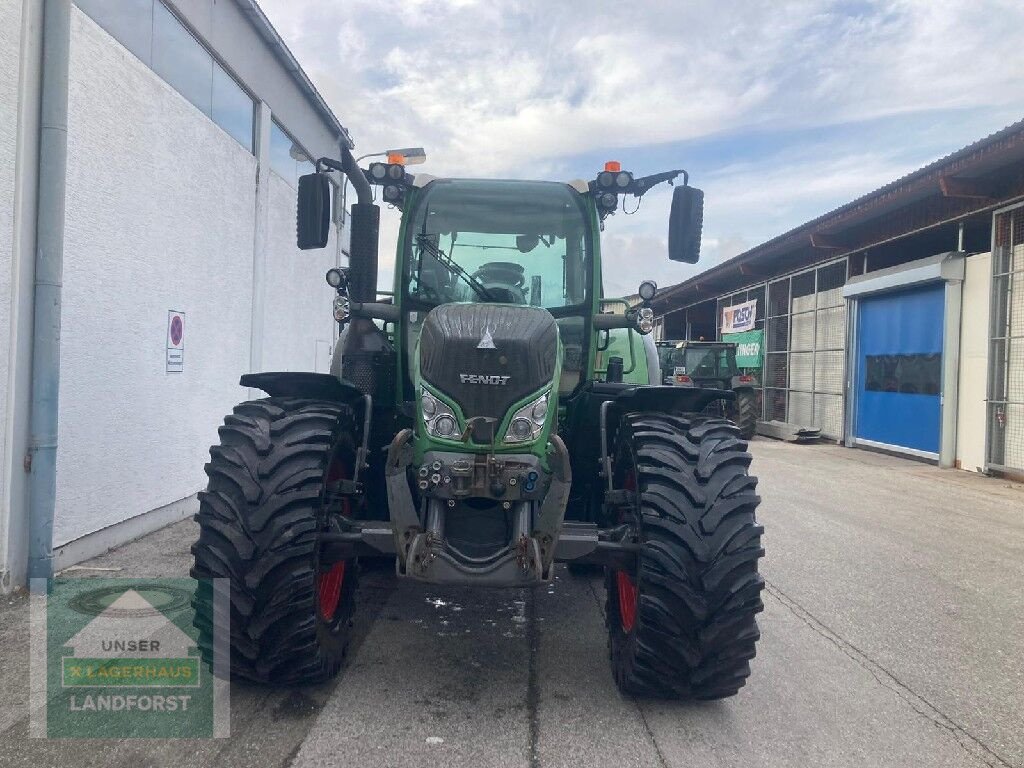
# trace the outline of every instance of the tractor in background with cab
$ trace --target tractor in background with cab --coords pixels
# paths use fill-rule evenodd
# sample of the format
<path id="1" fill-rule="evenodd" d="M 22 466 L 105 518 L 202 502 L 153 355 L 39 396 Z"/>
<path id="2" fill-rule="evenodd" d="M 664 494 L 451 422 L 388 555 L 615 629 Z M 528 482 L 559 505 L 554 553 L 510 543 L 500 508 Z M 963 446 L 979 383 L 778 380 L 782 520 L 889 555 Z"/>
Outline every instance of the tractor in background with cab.
<path id="1" fill-rule="evenodd" d="M 757 396 L 757 382 L 754 376 L 741 370 L 737 363 L 737 345 L 731 342 L 683 341 L 657 341 L 656 345 L 663 384 L 691 388 L 707 388 L 733 391 L 735 397 L 730 400 L 717 400 L 707 406 L 708 411 L 728 418 L 735 423 L 744 439 L 749 440 L 755 435 L 760 409 Z"/>

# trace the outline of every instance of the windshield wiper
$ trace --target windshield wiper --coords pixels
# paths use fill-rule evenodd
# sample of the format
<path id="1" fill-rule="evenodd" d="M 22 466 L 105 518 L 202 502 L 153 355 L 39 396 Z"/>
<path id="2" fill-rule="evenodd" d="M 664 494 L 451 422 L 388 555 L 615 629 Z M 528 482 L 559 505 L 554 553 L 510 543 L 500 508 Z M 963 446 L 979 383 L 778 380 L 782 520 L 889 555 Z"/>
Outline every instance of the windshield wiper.
<path id="1" fill-rule="evenodd" d="M 417 238 L 417 243 L 421 251 L 426 251 L 441 264 L 461 278 L 470 286 L 479 297 L 485 301 L 493 302 L 495 300 L 484 286 L 448 255 L 443 252 L 430 239 L 430 235 L 420 234 Z"/>

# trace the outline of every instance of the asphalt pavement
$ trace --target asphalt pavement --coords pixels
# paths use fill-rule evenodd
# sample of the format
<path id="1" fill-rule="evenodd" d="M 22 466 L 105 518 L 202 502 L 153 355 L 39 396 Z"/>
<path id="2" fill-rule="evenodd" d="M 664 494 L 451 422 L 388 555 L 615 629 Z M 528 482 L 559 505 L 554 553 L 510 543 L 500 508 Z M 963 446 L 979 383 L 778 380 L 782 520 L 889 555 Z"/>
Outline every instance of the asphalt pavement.
<path id="1" fill-rule="evenodd" d="M 230 739 L 206 741 L 59 741 L 27 738 L 28 609 L 24 597 L 0 601 L 0 766 L 325 766 L 674 766 L 1024 766 L 1024 487 L 1006 481 L 935 468 L 924 463 L 832 446 L 799 446 L 759 439 L 753 443 L 767 555 L 761 566 L 767 582 L 758 653 L 748 685 L 730 700 L 706 703 L 640 701 L 618 694 L 609 672 L 603 618 L 604 588 L 601 576 L 575 577 L 561 570 L 552 586 L 536 590 L 472 590 L 399 583 L 384 569 L 365 573 L 350 660 L 339 678 L 324 686 L 273 690 L 234 684 Z M 179 576 L 187 573 L 194 524 L 186 521 L 85 564 L 119 571 L 77 571 L 77 576 Z"/>

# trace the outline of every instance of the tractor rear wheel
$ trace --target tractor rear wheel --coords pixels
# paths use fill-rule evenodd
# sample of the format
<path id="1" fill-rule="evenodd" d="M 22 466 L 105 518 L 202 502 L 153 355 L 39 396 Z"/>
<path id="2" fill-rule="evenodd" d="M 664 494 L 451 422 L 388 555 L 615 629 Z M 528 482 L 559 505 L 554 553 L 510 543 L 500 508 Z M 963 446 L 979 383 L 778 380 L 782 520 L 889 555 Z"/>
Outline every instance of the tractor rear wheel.
<path id="1" fill-rule="evenodd" d="M 741 437 L 747 441 L 755 435 L 758 416 L 757 400 L 755 391 L 751 389 L 742 389 L 736 392 L 736 398 L 732 405 L 733 420 L 740 431 Z"/>
<path id="2" fill-rule="evenodd" d="M 619 429 L 615 457 L 616 487 L 634 491 L 634 503 L 622 513 L 622 521 L 634 523 L 641 546 L 636 572 L 609 570 L 606 576 L 609 643 L 613 672 L 619 688 L 629 694 L 670 698 L 718 699 L 735 694 L 744 685 L 759 636 L 755 615 L 764 608 L 760 595 L 764 582 L 758 571 L 763 528 L 756 523 L 755 510 L 760 500 L 755 493 L 756 479 L 747 474 L 751 458 L 735 426 L 723 419 L 698 415 L 676 416 L 658 413 L 628 414 Z"/>
<path id="3" fill-rule="evenodd" d="M 325 502 L 329 484 L 350 476 L 355 465 L 358 427 L 349 406 L 338 403 L 296 398 L 270 398 L 239 404 L 219 430 L 220 444 L 211 447 L 207 489 L 199 494 L 199 538 L 192 548 L 194 564 L 190 574 L 199 581 L 194 607 L 200 649 L 207 663 L 211 663 L 215 615 L 211 579 L 226 578 L 230 586 L 230 676 L 275 684 L 316 682 L 329 678 L 340 669 L 349 637 L 358 576 L 356 559 L 322 562 L 319 536 L 328 525 Z M 349 511 L 350 500 L 344 499 L 342 512 Z"/>

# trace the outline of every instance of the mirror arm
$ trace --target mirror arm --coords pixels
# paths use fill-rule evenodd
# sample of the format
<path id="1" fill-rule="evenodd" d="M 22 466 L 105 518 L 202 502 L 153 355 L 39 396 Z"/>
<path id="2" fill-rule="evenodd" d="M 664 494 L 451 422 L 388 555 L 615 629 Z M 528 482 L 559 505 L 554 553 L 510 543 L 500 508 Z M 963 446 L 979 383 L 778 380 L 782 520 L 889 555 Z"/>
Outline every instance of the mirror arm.
<path id="1" fill-rule="evenodd" d="M 662 182 L 667 181 L 671 184 L 678 174 L 683 174 L 683 186 L 688 186 L 688 172 L 683 169 L 677 169 L 663 172 L 635 179 L 631 189 L 628 190 L 637 197 L 641 196 L 652 187 Z"/>
<path id="2" fill-rule="evenodd" d="M 370 185 L 347 146 L 341 146 L 342 157 L 341 162 L 327 157 L 322 157 L 317 160 L 315 166 L 318 173 L 322 172 L 324 168 L 341 172 L 347 177 L 357 194 L 357 203 L 373 203 L 373 194 Z"/>

